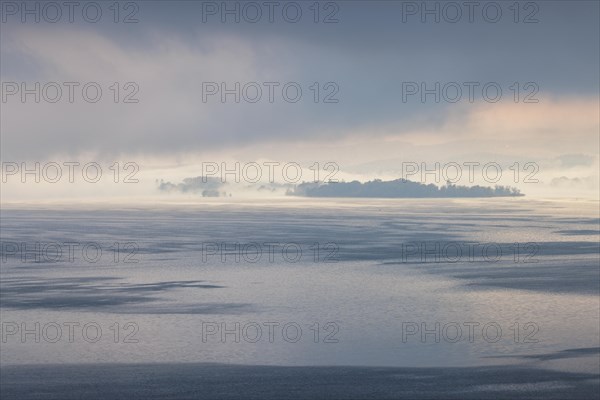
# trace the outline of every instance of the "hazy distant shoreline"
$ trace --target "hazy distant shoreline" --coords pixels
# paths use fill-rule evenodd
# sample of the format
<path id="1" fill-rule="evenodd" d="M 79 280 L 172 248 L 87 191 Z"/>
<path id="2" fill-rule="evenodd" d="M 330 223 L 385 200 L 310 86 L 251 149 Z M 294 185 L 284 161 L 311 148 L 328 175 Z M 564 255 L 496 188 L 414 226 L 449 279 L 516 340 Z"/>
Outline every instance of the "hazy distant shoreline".
<path id="1" fill-rule="evenodd" d="M 438 186 L 434 184 L 425 184 L 404 179 L 398 179 L 390 181 L 384 181 L 378 179 L 362 183 L 358 181 L 347 182 L 311 183 L 302 183 L 287 193 L 288 195 L 312 197 L 381 198 L 475 198 L 498 197 L 519 197 L 524 196 L 518 189 L 506 186 L 485 187 L 477 185 L 473 186 L 456 185 L 449 183 L 445 186 Z"/>
<path id="2" fill-rule="evenodd" d="M 520 197 L 525 196 L 515 187 L 497 185 L 493 187 L 476 185 L 472 186 L 456 185 L 448 181 L 445 185 L 426 184 L 403 179 L 397 179 L 389 181 L 375 180 L 364 182 L 355 181 L 347 182 L 330 181 L 326 182 L 304 182 L 297 184 L 264 183 L 246 186 L 246 190 L 257 193 L 262 192 L 275 192 L 285 190 L 285 195 L 300 197 L 338 198 L 479 198 L 502 197 Z M 236 196 L 238 193 L 235 185 L 227 185 L 224 181 L 214 177 L 199 176 L 186 178 L 181 182 L 176 184 L 171 182 L 159 181 L 158 190 L 164 193 L 175 193 L 194 194 L 204 197 L 227 197 Z"/>

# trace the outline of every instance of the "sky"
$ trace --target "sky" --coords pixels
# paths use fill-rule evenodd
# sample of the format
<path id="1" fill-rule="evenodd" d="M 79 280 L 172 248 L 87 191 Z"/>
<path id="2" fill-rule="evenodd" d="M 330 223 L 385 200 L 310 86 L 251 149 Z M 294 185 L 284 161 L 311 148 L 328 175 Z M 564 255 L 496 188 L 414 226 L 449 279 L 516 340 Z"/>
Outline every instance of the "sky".
<path id="1" fill-rule="evenodd" d="M 460 164 L 463 184 L 511 184 L 530 196 L 552 197 L 577 196 L 599 198 L 600 110 L 600 10 L 598 1 L 474 2 L 342 1 L 254 2 L 152 1 L 122 2 L 81 2 L 71 10 L 64 2 L 2 2 L 0 37 L 2 201 L 108 196 L 147 197 L 177 195 L 160 190 L 160 181 L 176 184 L 208 173 L 225 181 L 229 195 L 282 195 L 290 185 L 332 172 L 337 180 L 397 179 L 411 171 L 409 178 L 425 183 L 445 184 L 447 171 Z M 102 167 L 102 180 L 81 179 L 78 168 L 92 162 Z M 261 180 L 257 183 L 240 171 L 261 165 Z M 498 182 L 482 172 L 488 163 L 502 172 Z M 40 163 L 40 183 L 21 171 L 34 168 Z M 301 179 L 297 182 L 283 166 L 301 167 Z M 63 176 L 54 183 L 51 176 L 56 163 L 61 166 Z M 71 183 L 64 163 L 77 163 Z M 274 179 L 268 179 L 266 163 L 274 163 Z M 240 174 L 221 175 L 222 170 L 235 169 L 239 162 Z M 128 173 L 138 181 L 135 185 L 122 184 Z M 470 164 L 476 165 L 472 182 L 466 176 Z M 423 176 L 422 169 L 440 172 Z"/>

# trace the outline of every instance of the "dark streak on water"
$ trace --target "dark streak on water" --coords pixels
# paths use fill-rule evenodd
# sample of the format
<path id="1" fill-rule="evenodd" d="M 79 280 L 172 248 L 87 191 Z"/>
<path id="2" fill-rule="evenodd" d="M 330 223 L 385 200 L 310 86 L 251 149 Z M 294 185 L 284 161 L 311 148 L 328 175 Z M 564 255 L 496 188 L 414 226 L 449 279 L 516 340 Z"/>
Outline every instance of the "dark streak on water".
<path id="1" fill-rule="evenodd" d="M 105 364 L 93 365 L 17 366 L 4 368 L 1 375 L 2 383 L 1 395 L 4 400 L 17 399 L 149 399 L 326 399 L 472 399 L 589 399 L 598 398 L 600 385 L 597 374 L 570 373 L 514 366 L 461 368 L 405 368 L 245 366 L 216 364 Z"/>

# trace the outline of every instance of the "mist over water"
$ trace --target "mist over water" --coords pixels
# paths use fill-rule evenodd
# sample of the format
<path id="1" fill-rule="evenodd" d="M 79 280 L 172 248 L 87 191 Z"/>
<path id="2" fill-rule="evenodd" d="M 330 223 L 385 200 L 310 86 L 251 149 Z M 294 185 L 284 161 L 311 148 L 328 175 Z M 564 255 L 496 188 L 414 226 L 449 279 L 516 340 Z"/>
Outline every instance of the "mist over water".
<path id="1" fill-rule="evenodd" d="M 254 400 L 600 399 L 600 98 L 600 2 L 587 0 L 435 1 L 344 0 L 334 1 L 64 1 L 0 1 L 0 399 Z"/>

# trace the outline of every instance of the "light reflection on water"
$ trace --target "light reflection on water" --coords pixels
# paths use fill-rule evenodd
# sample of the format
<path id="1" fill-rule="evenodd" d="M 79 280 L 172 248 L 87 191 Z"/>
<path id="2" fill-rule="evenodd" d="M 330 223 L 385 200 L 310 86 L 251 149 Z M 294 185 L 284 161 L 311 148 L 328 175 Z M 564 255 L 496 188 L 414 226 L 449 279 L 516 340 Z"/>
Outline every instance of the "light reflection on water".
<path id="1" fill-rule="evenodd" d="M 238 204 L 129 210 L 2 210 L 2 242 L 96 242 L 107 248 L 115 242 L 139 245 L 138 264 L 111 262 L 110 254 L 97 262 L 24 263 L 2 250 L 8 261 L 2 263 L 2 322 L 33 323 L 95 322 L 103 328 L 102 338 L 96 343 L 85 342 L 77 329 L 73 344 L 65 337 L 53 344 L 45 340 L 35 343 L 31 334 L 23 344 L 15 335 L 2 344 L 2 364 L 126 362 L 207 362 L 284 365 L 461 366 L 524 363 L 590 371 L 598 367 L 595 354 L 560 358 L 511 358 L 518 356 L 552 354 L 571 349 L 598 347 L 598 208 L 592 203 L 491 200 L 380 201 L 332 202 L 291 203 L 286 207 Z M 533 264 L 514 264 L 511 252 L 495 264 L 481 259 L 453 263 L 402 261 L 402 243 L 499 243 L 505 250 L 513 243 L 536 242 L 540 248 Z M 271 263 L 265 255 L 257 262 L 235 262 L 230 253 L 225 264 L 215 255 L 202 259 L 202 243 L 292 243 L 302 245 L 303 257 L 294 264 L 276 256 Z M 203 341 L 203 322 L 235 326 L 255 323 L 262 326 L 262 336 L 256 343 L 228 333 L 224 342 L 215 334 Z M 434 335 L 402 337 L 403 323 L 423 323 L 430 329 L 452 323 L 463 326 L 462 339 L 454 343 L 442 334 L 438 343 Z M 315 262 L 312 244 L 335 243 L 337 263 Z M 297 342 L 286 341 L 279 327 L 291 323 L 297 323 L 303 330 Z M 498 341 L 483 339 L 481 327 L 492 322 L 503 331 Z M 122 343 L 127 321 L 138 325 L 137 343 Z M 478 323 L 471 343 L 464 323 Z M 268 323 L 277 323 L 272 344 L 268 336 Z M 118 345 L 113 342 L 115 321 L 121 329 Z M 337 343 L 324 343 L 325 338 L 337 339 Z"/>

